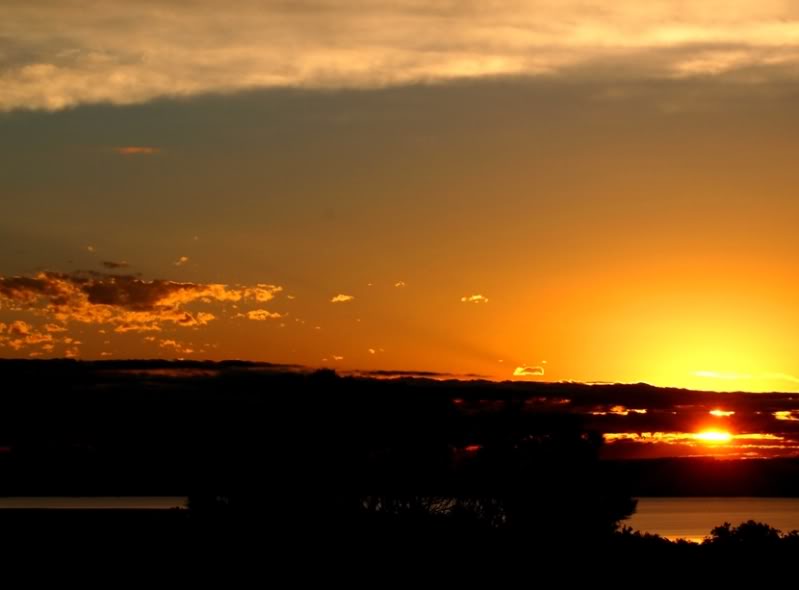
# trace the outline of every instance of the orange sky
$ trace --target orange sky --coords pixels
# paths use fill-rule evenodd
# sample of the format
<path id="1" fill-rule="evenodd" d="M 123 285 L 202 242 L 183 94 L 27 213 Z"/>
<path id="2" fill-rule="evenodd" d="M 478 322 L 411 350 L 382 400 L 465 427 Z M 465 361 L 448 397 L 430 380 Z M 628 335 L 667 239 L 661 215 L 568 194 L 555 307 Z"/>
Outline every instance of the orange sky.
<path id="1" fill-rule="evenodd" d="M 492 3 L 492 10 L 453 3 L 434 9 L 413 1 L 373 3 L 367 11 L 349 2 L 284 3 L 237 1 L 233 12 L 202 0 L 140 4 L 116 2 L 36 3 L 10 1 L 0 22 L 0 37 L 11 43 L 0 71 L 0 356 L 243 358 L 350 370 L 405 369 L 505 379 L 647 382 L 660 385 L 722 390 L 799 391 L 797 272 L 799 201 L 795 197 L 799 120 L 795 109 L 798 14 L 781 2 L 685 3 L 571 2 Z"/>

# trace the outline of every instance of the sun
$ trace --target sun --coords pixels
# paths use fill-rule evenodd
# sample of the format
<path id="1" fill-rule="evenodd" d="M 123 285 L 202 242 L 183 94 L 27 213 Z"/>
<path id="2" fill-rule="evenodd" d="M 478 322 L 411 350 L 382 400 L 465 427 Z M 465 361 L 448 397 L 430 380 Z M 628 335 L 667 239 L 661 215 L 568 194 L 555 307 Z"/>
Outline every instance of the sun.
<path id="1" fill-rule="evenodd" d="M 729 432 L 717 430 L 705 430 L 694 435 L 694 439 L 710 444 L 723 444 L 731 441 L 733 437 Z"/>

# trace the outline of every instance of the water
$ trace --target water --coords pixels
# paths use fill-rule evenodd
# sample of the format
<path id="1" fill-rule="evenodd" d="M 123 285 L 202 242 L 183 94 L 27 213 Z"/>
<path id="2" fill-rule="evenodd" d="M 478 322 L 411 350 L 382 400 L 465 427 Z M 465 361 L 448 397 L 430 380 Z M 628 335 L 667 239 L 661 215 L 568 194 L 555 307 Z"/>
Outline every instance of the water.
<path id="1" fill-rule="evenodd" d="M 660 535 L 673 540 L 679 538 L 700 543 L 710 533 L 711 529 L 726 522 L 736 526 L 748 520 L 765 523 L 784 532 L 799 530 L 799 498 L 649 498 L 639 498 L 636 514 L 622 524 L 639 531 Z"/>
<path id="2" fill-rule="evenodd" d="M 160 509 L 185 508 L 187 504 L 187 497 L 0 497 L 0 510 L 7 509 L 117 509 L 132 510 L 143 509 L 147 510 Z"/>

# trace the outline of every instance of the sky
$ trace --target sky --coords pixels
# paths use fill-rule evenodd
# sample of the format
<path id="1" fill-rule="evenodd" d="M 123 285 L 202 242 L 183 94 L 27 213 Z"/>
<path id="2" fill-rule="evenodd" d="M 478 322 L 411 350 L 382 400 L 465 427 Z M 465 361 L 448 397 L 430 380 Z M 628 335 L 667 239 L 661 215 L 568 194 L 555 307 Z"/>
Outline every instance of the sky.
<path id="1" fill-rule="evenodd" d="M 0 13 L 0 357 L 249 359 L 350 371 L 405 370 L 498 379 L 637 383 L 716 390 L 799 391 L 797 238 L 799 125 L 799 5 L 785 1 L 441 1 L 385 1 L 39 0 L 4 0 Z"/>

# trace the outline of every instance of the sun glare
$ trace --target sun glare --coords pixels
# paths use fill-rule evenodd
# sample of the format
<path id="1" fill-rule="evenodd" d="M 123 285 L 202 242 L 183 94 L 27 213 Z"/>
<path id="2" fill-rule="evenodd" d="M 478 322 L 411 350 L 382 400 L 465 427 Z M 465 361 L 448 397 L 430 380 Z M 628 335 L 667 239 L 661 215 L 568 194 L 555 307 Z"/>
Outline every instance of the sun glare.
<path id="1" fill-rule="evenodd" d="M 696 434 L 695 437 L 699 441 L 711 444 L 718 444 L 730 442 L 733 437 L 729 432 L 714 430 L 708 430 Z"/>

